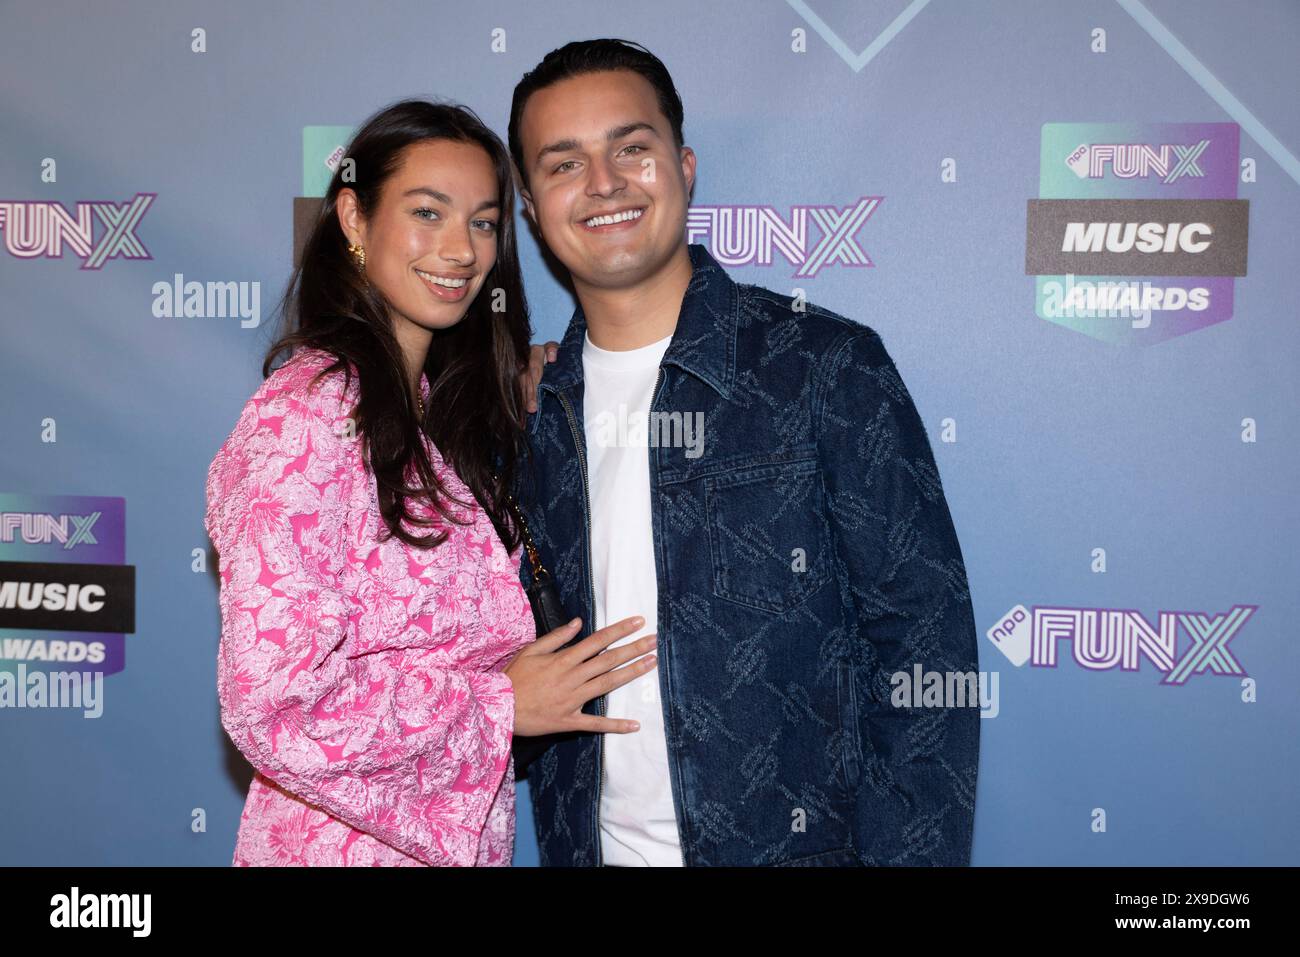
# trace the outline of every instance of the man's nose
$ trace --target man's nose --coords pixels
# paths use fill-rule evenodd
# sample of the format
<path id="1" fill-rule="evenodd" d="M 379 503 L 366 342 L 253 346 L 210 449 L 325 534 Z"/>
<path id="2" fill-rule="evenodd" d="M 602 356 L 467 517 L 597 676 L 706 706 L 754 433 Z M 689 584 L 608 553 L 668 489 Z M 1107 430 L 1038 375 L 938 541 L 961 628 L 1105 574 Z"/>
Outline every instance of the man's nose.
<path id="1" fill-rule="evenodd" d="M 591 172 L 588 183 L 588 192 L 594 195 L 610 195 L 626 186 L 626 176 L 610 158 L 606 157 L 593 161 L 590 168 Z"/>

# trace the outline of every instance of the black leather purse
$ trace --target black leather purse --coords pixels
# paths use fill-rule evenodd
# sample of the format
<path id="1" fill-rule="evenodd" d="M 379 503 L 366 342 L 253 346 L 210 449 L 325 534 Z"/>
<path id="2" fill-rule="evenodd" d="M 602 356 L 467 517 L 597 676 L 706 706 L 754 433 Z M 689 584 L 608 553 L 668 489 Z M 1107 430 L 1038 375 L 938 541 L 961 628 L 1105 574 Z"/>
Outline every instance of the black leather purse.
<path id="1" fill-rule="evenodd" d="M 515 518 L 530 565 L 532 582 L 526 591 L 532 610 L 539 638 L 567 623 L 572 618 L 565 613 L 557 588 L 549 571 L 544 567 L 521 510 L 512 495 L 507 492 L 507 500 Z M 537 736 L 513 736 L 512 748 L 516 780 L 525 780 L 529 765 L 538 758 L 555 742 L 571 735 L 567 732 Z M 568 647 L 581 639 L 579 633 L 562 647 Z"/>

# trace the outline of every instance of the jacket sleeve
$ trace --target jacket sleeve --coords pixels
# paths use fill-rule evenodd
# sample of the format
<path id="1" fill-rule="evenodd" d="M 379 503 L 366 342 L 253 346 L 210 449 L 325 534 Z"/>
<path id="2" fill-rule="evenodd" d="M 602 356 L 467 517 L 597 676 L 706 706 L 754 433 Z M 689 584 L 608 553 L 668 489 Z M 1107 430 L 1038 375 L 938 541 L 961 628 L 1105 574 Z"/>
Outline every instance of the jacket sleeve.
<path id="1" fill-rule="evenodd" d="M 978 688 L 978 648 L 971 601 L 963 558 L 924 426 L 910 395 L 877 333 L 865 326 L 849 332 L 828 354 L 823 376 L 818 441 L 836 557 L 849 584 L 857 634 L 860 722 L 864 771 L 858 788 L 856 832 L 872 863 L 966 865 L 970 862 L 980 734 L 978 697 L 973 706 L 893 707 L 891 677 L 903 671 L 911 681 L 916 664 L 924 671 L 966 675 Z"/>
<path id="2" fill-rule="evenodd" d="M 350 553 L 349 531 L 362 521 L 349 504 L 353 483 L 366 480 L 359 456 L 318 406 L 286 393 L 251 399 L 208 472 L 206 528 L 220 555 L 221 634 L 217 673 L 222 725 L 249 762 L 277 784 L 342 821 L 430 865 L 473 865 L 494 797 L 508 777 L 514 702 L 510 679 L 502 672 L 433 667 L 402 651 L 405 615 L 376 612 L 376 602 L 413 587 L 410 578 L 368 583 L 364 604 L 357 596 L 365 571 Z M 436 620 L 431 627 L 456 627 Z"/>

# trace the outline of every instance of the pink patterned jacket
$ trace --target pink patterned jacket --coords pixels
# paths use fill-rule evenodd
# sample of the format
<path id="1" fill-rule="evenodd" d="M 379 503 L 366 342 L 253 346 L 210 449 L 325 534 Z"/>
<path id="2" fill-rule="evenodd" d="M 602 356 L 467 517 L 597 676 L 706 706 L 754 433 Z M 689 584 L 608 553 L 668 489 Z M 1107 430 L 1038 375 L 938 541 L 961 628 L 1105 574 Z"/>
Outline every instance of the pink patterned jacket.
<path id="1" fill-rule="evenodd" d="M 514 653 L 535 639 L 535 625 L 517 573 L 519 551 L 508 555 L 485 512 L 427 439 L 432 461 L 450 492 L 473 508 L 453 508 L 472 525 L 448 525 L 449 539 L 430 551 L 392 539 L 382 543 L 376 484 L 349 429 L 357 382 L 344 394 L 341 370 L 309 389 L 311 377 L 332 360 L 323 351 L 303 350 L 270 376 L 253 395 L 208 471 L 206 529 L 220 556 L 221 635 L 217 676 L 222 725 L 256 770 L 241 816 L 234 865 L 510 865 L 515 833 L 515 786 L 511 753 L 515 697 L 503 670 Z"/>

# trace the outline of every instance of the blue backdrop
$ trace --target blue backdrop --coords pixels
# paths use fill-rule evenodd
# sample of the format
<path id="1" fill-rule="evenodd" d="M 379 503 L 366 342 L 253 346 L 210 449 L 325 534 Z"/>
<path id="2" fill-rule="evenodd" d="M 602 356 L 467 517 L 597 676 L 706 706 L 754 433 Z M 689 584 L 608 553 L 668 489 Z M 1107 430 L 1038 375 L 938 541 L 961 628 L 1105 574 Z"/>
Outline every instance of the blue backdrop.
<path id="1" fill-rule="evenodd" d="M 229 864 L 250 770 L 220 729 L 214 683 L 219 624 L 216 577 L 203 525 L 205 470 L 253 389 L 292 257 L 294 198 L 319 195 L 332 150 L 374 109 L 409 94 L 464 101 L 504 136 L 512 85 L 548 51 L 572 39 L 614 35 L 642 42 L 667 62 L 685 101 L 685 139 L 700 157 L 691 239 L 708 244 L 738 279 L 807 298 L 877 329 L 897 362 L 927 425 L 965 556 L 980 635 L 981 669 L 998 678 L 983 724 L 974 864 L 1300 864 L 1296 730 L 1300 712 L 1297 577 L 1300 346 L 1291 281 L 1300 265 L 1300 115 L 1295 106 L 1300 9 L 1293 0 L 944 0 L 561 3 L 490 2 L 46 3 L 0 5 L 0 217 L 3 336 L 0 342 L 0 561 L 122 564 L 135 567 L 135 630 L 98 634 L 0 628 L 0 671 L 51 671 L 51 643 L 104 649 L 101 709 L 0 707 L 0 864 Z M 1110 276 L 1165 295 L 1147 315 L 1087 316 L 1061 309 L 1061 297 L 1107 276 L 1039 264 L 1054 253 L 1030 200 L 1091 202 L 1190 199 L 1195 217 L 1245 211 L 1214 237 L 1240 262 L 1213 274 L 1164 271 L 1130 251 Z M 559 339 L 573 306 L 524 235 L 525 270 L 538 340 Z M 242 313 L 170 316 L 174 285 L 233 282 Z M 525 786 L 520 785 L 517 864 L 537 862 Z M 1173 289 L 1203 289 L 1203 308 L 1179 307 Z"/>

